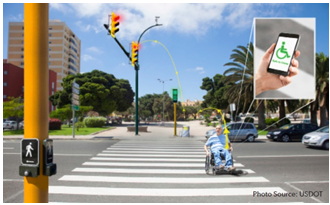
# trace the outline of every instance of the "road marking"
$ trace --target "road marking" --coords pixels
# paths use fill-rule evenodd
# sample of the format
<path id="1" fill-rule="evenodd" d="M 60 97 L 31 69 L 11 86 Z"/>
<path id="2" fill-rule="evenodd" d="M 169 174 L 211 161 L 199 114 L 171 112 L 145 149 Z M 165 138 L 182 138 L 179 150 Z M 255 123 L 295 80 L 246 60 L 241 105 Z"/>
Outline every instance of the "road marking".
<path id="1" fill-rule="evenodd" d="M 94 157 L 90 159 L 93 160 L 98 160 L 103 161 L 101 160 L 108 161 L 153 161 L 160 162 L 169 161 L 176 162 L 174 161 L 181 162 L 205 162 L 205 159 L 188 159 L 170 158 L 131 158 L 120 158 L 102 157 Z"/>
<path id="2" fill-rule="evenodd" d="M 173 189 L 145 188 L 118 188 L 96 187 L 85 187 L 63 186 L 49 186 L 49 194 L 66 194 L 87 195 L 126 196 L 156 196 L 160 197 L 165 196 L 185 196 L 183 197 L 192 196 L 252 196 L 253 192 L 257 190 L 260 192 L 269 192 L 273 193 L 275 191 L 282 193 L 288 193 L 280 187 L 264 187 L 242 188 L 217 188 L 203 189 L 195 188 Z"/>
<path id="3" fill-rule="evenodd" d="M 284 183 L 291 187 L 297 190 L 298 191 L 302 192 L 304 191 L 296 187 L 290 183 L 288 182 L 286 182 Z M 314 197 L 309 197 L 309 198 L 314 200 L 319 203 L 325 203 L 320 200 Z"/>
<path id="4" fill-rule="evenodd" d="M 202 167 L 206 166 L 202 163 L 132 163 L 122 162 L 124 163 L 116 162 L 86 162 L 82 164 L 84 165 L 93 166 L 117 166 L 140 167 L 185 167 L 189 168 L 194 167 Z M 239 163 L 235 163 L 235 167 L 244 167 L 243 165 Z"/>
<path id="5" fill-rule="evenodd" d="M 114 145 L 108 148 L 131 148 L 129 149 L 134 148 L 142 148 L 146 149 L 150 148 L 154 148 L 161 149 L 159 148 L 166 149 L 174 149 L 172 148 L 179 149 L 203 149 L 203 146 L 172 146 L 156 145 L 157 146 L 153 145 L 147 146 L 148 145 L 144 146 L 136 146 L 138 145 L 132 146 L 125 146 L 119 145 L 121 146 L 117 145 L 117 146 Z"/>
<path id="6" fill-rule="evenodd" d="M 71 171 L 76 172 L 88 172 L 107 173 L 126 173 L 133 174 L 131 173 L 142 174 L 200 174 L 204 175 L 206 174 L 204 169 L 197 170 L 181 169 L 183 170 L 177 169 L 123 169 L 117 168 L 119 169 L 113 168 L 75 168 L 75 169 Z M 253 170 L 249 169 L 242 169 L 242 171 L 246 172 L 250 174 L 256 173 Z"/>
<path id="7" fill-rule="evenodd" d="M 12 147 L 3 147 L 3 149 L 15 149 Z"/>
<path id="8" fill-rule="evenodd" d="M 329 183 L 329 181 L 294 181 L 292 182 L 286 182 L 289 183 Z"/>
<path id="9" fill-rule="evenodd" d="M 84 156 L 95 156 L 92 154 L 53 154 L 56 156 L 79 156 L 77 157 Z M 22 153 L 2 153 L 5 154 L 9 154 L 7 155 L 14 154 L 16 155 L 17 154 L 21 155 L 20 154 Z"/>
<path id="10" fill-rule="evenodd" d="M 24 182 L 24 180 L 22 179 L 3 179 L 3 181 L 10 182 Z"/>
<path id="11" fill-rule="evenodd" d="M 258 155 L 254 156 L 236 156 L 236 158 L 272 158 L 272 157 L 276 158 L 280 158 L 295 157 L 329 157 L 329 155 L 263 155 L 261 156 Z"/>
<path id="12" fill-rule="evenodd" d="M 196 178 L 192 177 L 188 178 L 182 178 L 174 177 L 176 178 L 164 177 L 120 177 L 98 176 L 94 176 L 72 175 L 65 175 L 58 180 L 63 181 L 73 181 L 96 182 L 102 182 L 125 183 L 155 183 L 178 184 L 200 184 L 200 183 L 204 184 L 209 183 L 207 184 L 220 183 L 244 183 L 265 182 L 270 182 L 263 177 L 232 177 L 210 178 Z"/>
<path id="13" fill-rule="evenodd" d="M 102 151 L 105 153 L 119 153 L 136 154 L 140 154 L 138 153 L 145 154 L 189 154 L 193 155 L 204 154 L 205 157 L 206 153 L 205 151 L 184 152 L 185 151 L 179 152 L 170 152 L 166 151 L 168 152 L 162 151 L 110 151 L 106 150 L 108 151 Z"/>
<path id="14" fill-rule="evenodd" d="M 198 155 L 173 155 L 168 154 L 164 155 L 146 154 L 133 154 L 135 155 L 129 154 L 97 154 L 97 156 L 113 156 L 130 157 L 172 157 L 189 158 L 205 158 L 206 156 L 205 152 L 204 154 Z M 167 151 L 166 153 L 168 153 Z"/>
<path id="15" fill-rule="evenodd" d="M 107 148 L 107 150 L 113 150 L 130 151 L 197 151 L 195 150 L 200 151 L 204 150 L 204 149 L 200 147 L 201 148 L 195 149 L 191 148 L 183 149 L 174 149 L 170 148 L 172 149 L 151 148 L 144 148 L 146 149 L 140 148 Z"/>

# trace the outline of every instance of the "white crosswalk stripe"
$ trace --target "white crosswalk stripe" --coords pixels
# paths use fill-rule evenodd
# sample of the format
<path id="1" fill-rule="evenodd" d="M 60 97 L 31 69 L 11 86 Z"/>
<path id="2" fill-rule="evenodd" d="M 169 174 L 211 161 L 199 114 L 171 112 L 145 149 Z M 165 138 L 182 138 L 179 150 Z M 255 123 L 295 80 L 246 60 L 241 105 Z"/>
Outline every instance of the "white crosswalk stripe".
<path id="1" fill-rule="evenodd" d="M 83 165 L 72 170 L 72 174 L 63 176 L 58 179 L 60 186 L 49 186 L 49 194 L 53 195 L 55 194 L 97 196 L 107 196 L 118 197 L 122 196 L 141 197 L 149 196 L 156 197 L 178 197 L 201 196 L 239 196 L 252 197 L 253 191 L 266 192 L 276 192 L 287 193 L 282 187 L 268 186 L 269 180 L 261 176 L 257 176 L 253 170 L 249 169 L 245 169 L 243 164 L 234 162 L 234 166 L 248 173 L 248 175 L 238 177 L 230 175 L 214 176 L 206 175 L 204 168 L 205 160 L 205 152 L 203 149 L 203 143 L 193 143 L 181 142 L 177 143 L 162 141 L 158 142 L 152 141 L 145 143 L 138 142 L 136 143 L 121 141 L 98 154 L 82 164 Z M 64 186 L 60 183 L 69 182 L 70 186 Z M 241 184 L 238 189 L 230 185 Z"/>

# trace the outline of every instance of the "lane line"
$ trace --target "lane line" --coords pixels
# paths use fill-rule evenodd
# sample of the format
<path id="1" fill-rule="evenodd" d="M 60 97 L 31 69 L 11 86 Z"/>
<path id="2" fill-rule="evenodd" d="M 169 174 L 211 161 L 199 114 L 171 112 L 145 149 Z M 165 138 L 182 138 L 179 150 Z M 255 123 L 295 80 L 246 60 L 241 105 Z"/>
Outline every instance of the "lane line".
<path id="1" fill-rule="evenodd" d="M 94 156 L 94 154 L 54 154 L 54 156 L 79 156 L 77 157 L 84 156 Z M 21 153 L 2 153 L 4 154 L 11 155 L 12 154 L 17 155 L 21 155 Z"/>
<path id="2" fill-rule="evenodd" d="M 173 189 L 144 188 L 137 189 L 131 188 L 126 188 L 88 187 L 83 187 L 61 186 L 49 186 L 49 194 L 64 194 L 87 195 L 120 196 L 156 196 L 160 197 L 169 196 L 179 196 L 183 197 L 192 196 L 252 196 L 253 192 L 257 190 L 260 192 L 269 192 L 273 193 L 275 191 L 283 193 L 288 193 L 280 187 L 264 187 L 242 188 L 224 188 L 202 189 L 197 188 Z"/>
<path id="3" fill-rule="evenodd" d="M 203 167 L 203 169 L 205 165 L 202 163 L 129 163 L 125 162 L 121 163 L 117 162 L 86 162 L 82 164 L 84 165 L 93 166 L 120 166 L 127 167 L 125 166 L 132 167 L 185 167 L 189 168 L 194 167 Z M 243 165 L 239 163 L 235 163 L 234 167 L 244 167 Z"/>
<path id="4" fill-rule="evenodd" d="M 231 177 L 211 178 L 193 178 L 195 177 L 187 178 L 180 178 L 160 177 L 162 178 L 156 177 L 120 177 L 98 176 L 93 176 L 73 175 L 65 175 L 58 180 L 63 181 L 71 181 L 94 182 L 102 182 L 125 183 L 155 183 L 178 184 L 204 184 L 209 183 L 207 184 L 222 183 L 240 183 L 268 182 L 270 181 L 263 177 L 243 177 L 235 178 Z"/>
<path id="5" fill-rule="evenodd" d="M 3 147 L 3 149 L 15 149 L 12 147 Z"/>
<path id="6" fill-rule="evenodd" d="M 197 149 L 190 148 L 182 149 L 176 149 L 170 148 L 172 149 L 151 148 L 144 148 L 146 149 L 140 148 L 107 148 L 107 150 L 113 150 L 130 151 L 197 151 L 195 150 L 200 151 L 205 150 L 201 147 Z"/>
<path id="7" fill-rule="evenodd" d="M 141 154 L 139 153 L 144 154 L 189 154 L 193 155 L 204 154 L 204 156 L 206 156 L 206 152 L 204 151 L 187 152 L 181 151 L 183 152 L 173 152 L 157 151 L 112 151 L 106 150 L 102 152 L 107 153 L 125 153 L 130 154 L 128 153 L 135 154 Z"/>
<path id="8" fill-rule="evenodd" d="M 110 168 L 76 168 L 71 172 L 88 172 L 107 173 L 126 173 L 133 174 L 131 173 L 142 174 L 201 174 L 205 175 L 206 174 L 204 169 L 195 170 L 183 169 L 130 169 Z M 253 170 L 249 169 L 240 169 L 250 174 L 254 174 L 255 173 Z"/>

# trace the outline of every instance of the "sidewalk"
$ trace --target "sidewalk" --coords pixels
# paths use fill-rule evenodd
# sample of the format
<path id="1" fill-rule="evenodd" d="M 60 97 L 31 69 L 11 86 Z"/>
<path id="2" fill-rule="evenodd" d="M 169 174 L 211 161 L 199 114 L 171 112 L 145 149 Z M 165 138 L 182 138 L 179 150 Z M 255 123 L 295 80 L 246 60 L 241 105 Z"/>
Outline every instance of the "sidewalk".
<path id="1" fill-rule="evenodd" d="M 188 121 L 186 122 L 177 122 L 177 125 L 184 125 L 189 126 L 190 132 L 190 137 L 179 137 L 180 133 L 183 129 L 181 126 L 177 128 L 177 133 L 176 131 L 177 136 L 174 136 L 174 128 L 170 127 L 160 126 L 155 124 L 147 125 L 139 125 L 148 127 L 148 132 L 139 132 L 138 136 L 135 135 L 135 132 L 127 132 L 127 126 L 134 126 L 134 123 L 125 123 L 124 122 L 122 126 L 118 126 L 113 129 L 100 132 L 96 134 L 88 135 L 76 135 L 74 139 L 72 135 L 53 135 L 49 136 L 49 139 L 58 139 L 79 140 L 102 139 L 116 139 L 121 140 L 130 139 L 134 138 L 134 139 L 139 141 L 148 140 L 148 141 L 159 140 L 165 138 L 172 140 L 190 140 L 205 141 L 205 133 L 209 130 L 215 127 L 207 127 L 203 125 L 200 125 L 200 121 Z M 3 139 L 9 140 L 12 139 L 21 139 L 25 136 L 21 135 L 13 135 L 9 136 L 3 136 Z M 268 138 L 264 135 L 259 135 L 257 140 L 264 140 Z"/>

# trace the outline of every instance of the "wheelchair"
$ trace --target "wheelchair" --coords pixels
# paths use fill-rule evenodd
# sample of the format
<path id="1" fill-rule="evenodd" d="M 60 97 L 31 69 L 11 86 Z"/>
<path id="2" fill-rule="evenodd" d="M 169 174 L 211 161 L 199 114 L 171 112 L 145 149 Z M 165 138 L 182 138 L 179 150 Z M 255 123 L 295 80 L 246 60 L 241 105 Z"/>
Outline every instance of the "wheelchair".
<path id="1" fill-rule="evenodd" d="M 211 154 L 208 156 L 206 156 L 205 165 L 205 170 L 206 174 L 210 175 L 223 174 L 227 174 L 227 173 L 231 174 L 235 174 L 236 170 L 229 171 L 225 170 L 216 170 L 216 166 L 215 162 L 214 155 L 211 151 L 209 147 L 208 150 L 208 152 Z M 225 158 L 223 154 L 224 153 L 220 153 L 220 157 L 224 165 L 225 164 L 226 166 Z M 232 166 L 234 166 L 233 154 L 232 157 Z"/>

